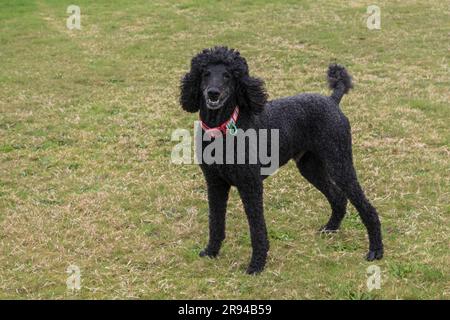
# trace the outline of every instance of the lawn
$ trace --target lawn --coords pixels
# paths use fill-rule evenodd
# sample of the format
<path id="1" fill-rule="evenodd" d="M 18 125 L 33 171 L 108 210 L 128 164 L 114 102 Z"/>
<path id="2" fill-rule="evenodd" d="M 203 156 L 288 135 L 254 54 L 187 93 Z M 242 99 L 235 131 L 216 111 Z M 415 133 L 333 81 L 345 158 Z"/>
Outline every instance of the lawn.
<path id="1" fill-rule="evenodd" d="M 306 1 L 95 1 L 19 0 L 0 3 L 0 298 L 31 299 L 139 298 L 152 299 L 192 298 L 293 299 L 450 299 L 450 7 L 447 1 Z M 329 219 L 330 209 L 322 195 L 299 175 L 293 162 L 265 182 L 265 212 L 271 243 L 267 270 L 257 277 L 244 275 L 251 251 L 247 222 L 236 190 L 231 191 L 227 222 L 227 237 L 219 259 L 201 259 L 197 255 L 208 239 L 206 187 L 199 166 L 171 164 L 170 152 L 177 142 L 171 141 L 171 133 L 178 128 L 192 129 L 197 116 L 182 112 L 178 103 L 179 79 L 188 69 L 191 56 L 203 48 L 219 44 L 238 48 L 248 61 L 252 74 L 264 78 L 271 98 L 306 92 L 329 93 L 325 79 L 327 65 L 335 61 L 345 65 L 354 77 L 355 87 L 340 103 L 352 126 L 355 164 L 363 187 L 380 214 L 385 244 L 385 259 L 371 264 L 363 259 L 368 243 L 365 230 L 354 208 L 350 206 L 340 233 L 320 236 L 316 230 Z M 367 5 L 376 4 L 381 8 L 381 31 L 366 28 Z M 81 7 L 81 30 L 70 30 L 65 26 L 70 3 Z M 381 289 L 368 291 L 366 269 L 375 263 L 381 270 Z M 81 290 L 67 290 L 68 266 L 77 265 L 81 272 Z"/>

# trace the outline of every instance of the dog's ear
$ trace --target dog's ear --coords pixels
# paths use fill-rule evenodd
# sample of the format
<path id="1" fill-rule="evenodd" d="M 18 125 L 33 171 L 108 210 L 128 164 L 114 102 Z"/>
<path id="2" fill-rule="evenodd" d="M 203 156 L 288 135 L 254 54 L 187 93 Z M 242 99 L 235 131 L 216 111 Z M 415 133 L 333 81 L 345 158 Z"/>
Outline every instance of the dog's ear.
<path id="1" fill-rule="evenodd" d="M 181 80 L 180 89 L 181 92 L 180 97 L 180 103 L 183 109 L 188 112 L 198 112 L 199 108 L 200 99 L 199 101 L 200 92 L 199 94 L 200 88 L 200 78 L 199 74 L 196 70 L 192 70 L 186 74 Z"/>
<path id="2" fill-rule="evenodd" d="M 240 108 L 244 110 L 246 109 L 253 113 L 258 113 L 262 111 L 265 104 L 266 104 L 268 96 L 265 89 L 264 81 L 262 79 L 251 77 L 245 74 L 238 82 L 237 98 L 237 102 Z"/>

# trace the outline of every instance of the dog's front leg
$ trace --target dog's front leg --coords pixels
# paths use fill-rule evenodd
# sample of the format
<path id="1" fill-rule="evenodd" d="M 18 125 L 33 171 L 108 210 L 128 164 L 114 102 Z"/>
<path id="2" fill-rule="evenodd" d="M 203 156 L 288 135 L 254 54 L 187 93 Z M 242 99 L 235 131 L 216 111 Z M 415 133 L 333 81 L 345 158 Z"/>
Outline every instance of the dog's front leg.
<path id="1" fill-rule="evenodd" d="M 247 269 L 247 274 L 255 274 L 261 272 L 264 268 L 266 262 L 269 245 L 263 211 L 263 188 L 262 181 L 259 180 L 250 182 L 250 181 L 238 187 L 238 190 L 241 197 L 249 224 L 252 248 L 252 255 L 250 263 Z"/>
<path id="2" fill-rule="evenodd" d="M 209 242 L 205 249 L 200 252 L 200 256 L 216 257 L 219 252 L 222 242 L 225 238 L 225 219 L 228 196 L 230 188 L 230 185 L 221 180 L 215 179 L 207 179 L 208 189 L 209 219 Z"/>

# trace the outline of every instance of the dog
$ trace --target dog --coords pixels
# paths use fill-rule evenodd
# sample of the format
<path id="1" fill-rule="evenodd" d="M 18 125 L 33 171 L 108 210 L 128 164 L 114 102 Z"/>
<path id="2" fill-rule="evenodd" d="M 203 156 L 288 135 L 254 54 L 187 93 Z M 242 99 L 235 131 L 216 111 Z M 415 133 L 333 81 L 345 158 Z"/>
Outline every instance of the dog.
<path id="1" fill-rule="evenodd" d="M 221 46 L 205 49 L 192 58 L 190 71 L 182 77 L 180 87 L 180 104 L 185 111 L 199 114 L 203 134 L 211 133 L 210 141 L 202 142 L 202 151 L 215 141 L 218 132 L 224 142 L 234 137 L 230 131 L 230 124 L 243 131 L 251 129 L 277 129 L 279 136 L 279 165 L 282 166 L 292 159 L 296 164 L 301 174 L 326 197 L 331 207 L 331 218 L 319 231 L 324 232 L 333 232 L 337 231 L 345 214 L 348 200 L 354 205 L 367 230 L 369 241 L 369 250 L 365 258 L 369 261 L 383 258 L 383 246 L 380 221 L 376 210 L 367 199 L 358 181 L 352 158 L 352 145 L 350 123 L 339 107 L 340 100 L 353 86 L 351 77 L 343 66 L 331 63 L 327 73 L 329 86 L 332 91 L 331 96 L 306 93 L 269 101 L 263 80 L 249 75 L 249 69 L 245 58 L 236 50 Z M 252 254 L 247 270 L 248 275 L 262 272 L 266 263 L 269 247 L 266 225 L 263 212 L 263 182 L 267 175 L 261 175 L 262 163 L 258 159 L 257 163 L 229 164 L 221 162 L 200 164 L 207 185 L 209 212 L 209 240 L 207 246 L 199 254 L 203 257 L 216 257 L 225 238 L 225 219 L 228 196 L 231 185 L 236 187 L 242 200 L 250 230 Z"/>

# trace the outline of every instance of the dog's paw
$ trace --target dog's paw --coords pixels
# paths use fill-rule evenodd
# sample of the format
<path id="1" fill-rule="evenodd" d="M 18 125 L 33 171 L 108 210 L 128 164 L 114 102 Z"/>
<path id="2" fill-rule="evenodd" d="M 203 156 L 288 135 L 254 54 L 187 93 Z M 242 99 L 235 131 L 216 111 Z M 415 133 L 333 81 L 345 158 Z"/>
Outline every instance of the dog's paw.
<path id="1" fill-rule="evenodd" d="M 328 234 L 335 233 L 339 231 L 339 228 L 337 227 L 325 225 L 321 227 L 318 232 L 322 234 Z"/>
<path id="2" fill-rule="evenodd" d="M 379 260 L 383 258 L 383 256 L 384 252 L 382 248 L 381 249 L 371 250 L 369 250 L 366 256 L 366 260 L 369 261 Z"/>
<path id="3" fill-rule="evenodd" d="M 208 249 L 209 248 L 206 248 L 201 251 L 200 250 L 199 256 L 202 257 L 206 257 L 213 258 L 217 257 L 218 253 L 217 251 L 213 251 Z"/>
<path id="4" fill-rule="evenodd" d="M 252 275 L 256 275 L 260 273 L 264 270 L 264 266 L 262 266 L 254 265 L 250 264 L 247 269 L 246 272 L 247 274 Z"/>

